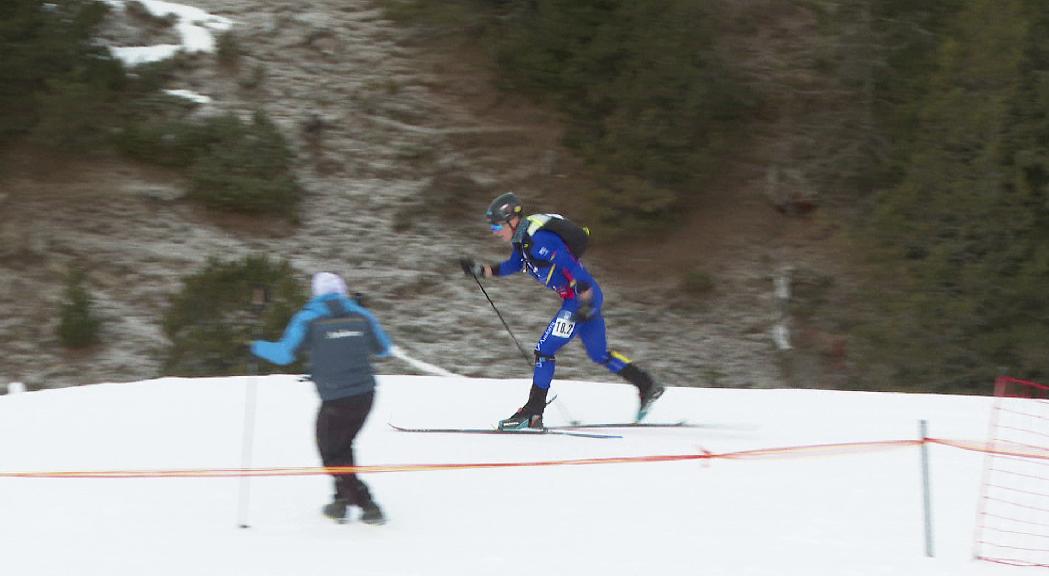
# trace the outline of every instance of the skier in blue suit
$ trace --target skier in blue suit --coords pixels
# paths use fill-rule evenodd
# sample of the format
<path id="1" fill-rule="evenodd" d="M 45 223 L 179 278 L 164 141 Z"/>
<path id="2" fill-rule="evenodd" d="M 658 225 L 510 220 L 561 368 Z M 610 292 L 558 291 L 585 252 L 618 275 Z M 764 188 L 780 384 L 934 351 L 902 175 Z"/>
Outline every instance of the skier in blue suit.
<path id="1" fill-rule="evenodd" d="M 640 401 L 637 420 L 644 418 L 653 402 L 663 394 L 665 388 L 625 356 L 607 347 L 605 322 L 601 312 L 604 300 L 600 286 L 579 260 L 565 240 L 578 240 L 576 252 L 581 252 L 588 232 L 555 214 L 540 214 L 524 217 L 521 203 L 514 193 L 505 193 L 494 199 L 485 214 L 493 234 L 512 245 L 513 249 L 508 259 L 502 262 L 484 265 L 463 257 L 460 262 L 465 273 L 481 279 L 524 272 L 562 297 L 562 304 L 535 347 L 535 360 L 532 384 L 526 404 L 510 417 L 499 422 L 500 429 L 543 428 L 542 419 L 548 391 L 555 371 L 555 354 L 578 334 L 590 359 L 618 375 L 637 387 Z"/>
<path id="2" fill-rule="evenodd" d="M 292 319 L 278 342 L 254 341 L 251 345 L 251 353 L 277 365 L 287 365 L 294 361 L 298 352 L 305 350 L 309 355 L 311 376 L 321 400 L 316 422 L 316 442 L 325 467 L 354 466 L 353 444 L 373 405 L 376 384 L 370 356 L 384 357 L 390 354 L 390 341 L 374 316 L 348 296 L 345 282 L 336 274 L 321 272 L 312 277 L 312 298 Z M 324 515 L 344 523 L 349 506 L 360 506 L 362 522 L 381 525 L 385 519 L 368 488 L 355 474 L 334 475 L 335 493 L 332 501 L 323 508 Z"/>

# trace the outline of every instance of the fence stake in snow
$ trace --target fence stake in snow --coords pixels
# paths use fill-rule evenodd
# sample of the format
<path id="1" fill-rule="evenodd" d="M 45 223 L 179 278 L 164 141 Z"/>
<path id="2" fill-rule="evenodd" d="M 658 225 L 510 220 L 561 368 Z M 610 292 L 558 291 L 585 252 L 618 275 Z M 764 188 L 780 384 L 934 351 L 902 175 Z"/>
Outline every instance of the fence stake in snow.
<path id="1" fill-rule="evenodd" d="M 258 361 L 249 351 L 249 376 L 246 388 L 242 452 L 242 469 L 246 470 L 251 467 L 253 451 L 253 442 L 256 398 L 257 392 Z M 263 312 L 268 301 L 268 290 L 263 286 L 258 286 L 253 289 L 251 304 L 254 314 L 255 325 L 253 329 L 255 337 L 260 337 Z M 240 481 L 238 515 L 238 524 L 240 528 L 249 528 L 248 513 L 250 502 L 250 487 L 248 475 L 242 475 Z"/>
<path id="2" fill-rule="evenodd" d="M 925 555 L 930 558 L 934 556 L 932 520 L 931 487 L 929 473 L 928 442 L 927 420 L 919 420 L 921 464 L 921 471 L 923 495 L 924 517 Z"/>

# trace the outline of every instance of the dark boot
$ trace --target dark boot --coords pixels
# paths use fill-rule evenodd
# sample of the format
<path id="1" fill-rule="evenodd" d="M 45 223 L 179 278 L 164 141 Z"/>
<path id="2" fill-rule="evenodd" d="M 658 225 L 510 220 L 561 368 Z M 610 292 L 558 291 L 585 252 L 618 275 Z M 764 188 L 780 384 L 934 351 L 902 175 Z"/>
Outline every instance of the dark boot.
<path id="1" fill-rule="evenodd" d="M 509 418 L 500 421 L 498 426 L 500 430 L 539 429 L 543 429 L 542 417 L 546 404 L 546 398 L 549 389 L 540 388 L 534 384 L 531 387 L 528 400 L 525 405 L 516 412 Z"/>
<path id="2" fill-rule="evenodd" d="M 362 514 L 361 517 L 361 521 L 367 524 L 374 525 L 380 525 L 384 524 L 386 520 L 384 514 L 374 500 L 370 500 L 361 505 Z"/>
<path id="3" fill-rule="evenodd" d="M 347 500 L 342 498 L 335 498 L 333 501 L 325 505 L 322 509 L 322 513 L 327 517 L 339 523 L 346 523 L 347 519 L 347 509 L 349 504 Z"/>
<path id="4" fill-rule="evenodd" d="M 361 508 L 361 515 L 360 520 L 364 523 L 374 525 L 380 525 L 385 523 L 385 517 L 381 509 L 374 500 L 367 486 L 354 476 L 356 480 L 354 490 L 354 504 Z"/>
<path id="5" fill-rule="evenodd" d="M 636 420 L 641 421 L 647 414 L 651 406 L 664 392 L 664 387 L 660 384 L 654 381 L 647 372 L 636 367 L 635 363 L 629 363 L 618 374 L 629 382 L 637 387 L 639 392 L 639 408 L 637 414 Z"/>

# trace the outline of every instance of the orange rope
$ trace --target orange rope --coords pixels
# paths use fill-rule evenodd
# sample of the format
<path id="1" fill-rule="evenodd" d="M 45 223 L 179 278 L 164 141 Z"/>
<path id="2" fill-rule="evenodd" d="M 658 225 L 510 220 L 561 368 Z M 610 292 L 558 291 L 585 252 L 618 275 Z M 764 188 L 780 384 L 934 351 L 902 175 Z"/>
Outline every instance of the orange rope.
<path id="1" fill-rule="evenodd" d="M 986 453 L 1003 456 L 1010 456 L 1045 460 L 1049 460 L 1049 447 L 1042 447 L 1006 441 L 984 442 L 927 438 L 927 442 L 956 448 L 964 450 Z"/>
<path id="2" fill-rule="evenodd" d="M 748 450 L 735 452 L 615 457 L 519 462 L 405 464 L 335 467 L 238 468 L 212 469 L 133 470 L 0 472 L 0 478 L 211 478 L 254 476 L 298 476 L 358 474 L 504 468 L 620 464 L 725 459 L 739 460 L 759 458 L 824 456 L 920 445 L 922 440 L 913 439 L 808 445 Z M 977 449 L 977 444 L 929 438 L 928 442 L 965 449 Z"/>

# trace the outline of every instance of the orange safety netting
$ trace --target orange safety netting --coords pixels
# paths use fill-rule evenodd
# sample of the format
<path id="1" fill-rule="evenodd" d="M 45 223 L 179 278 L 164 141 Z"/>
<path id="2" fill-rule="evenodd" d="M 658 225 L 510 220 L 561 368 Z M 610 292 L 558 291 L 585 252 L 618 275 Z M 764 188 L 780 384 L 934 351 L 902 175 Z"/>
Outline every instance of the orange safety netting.
<path id="1" fill-rule="evenodd" d="M 991 562 L 1011 565 L 1049 567 L 1049 461 L 1049 386 L 1002 375 L 995 382 L 995 402 L 991 414 L 976 525 L 974 532 L 974 557 Z"/>

